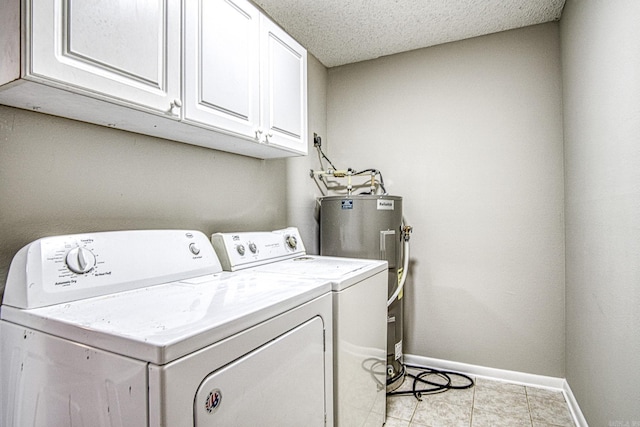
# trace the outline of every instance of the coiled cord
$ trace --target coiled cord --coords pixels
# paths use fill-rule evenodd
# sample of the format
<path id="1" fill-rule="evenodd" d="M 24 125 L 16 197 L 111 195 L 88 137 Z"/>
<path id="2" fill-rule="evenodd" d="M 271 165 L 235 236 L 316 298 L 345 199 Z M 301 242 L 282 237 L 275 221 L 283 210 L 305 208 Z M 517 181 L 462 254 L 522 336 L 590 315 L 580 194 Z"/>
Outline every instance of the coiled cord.
<path id="1" fill-rule="evenodd" d="M 474 380 L 467 375 L 455 372 L 439 370 L 419 365 L 411 365 L 405 364 L 406 368 L 421 370 L 419 373 L 414 375 L 407 370 L 406 376 L 413 378 L 412 390 L 405 390 L 388 392 L 386 396 L 405 395 L 412 395 L 418 400 L 422 400 L 422 395 L 442 393 L 452 389 L 467 389 L 474 386 Z M 451 376 L 461 377 L 468 382 L 461 385 L 453 385 Z M 440 383 L 428 379 L 431 375 L 441 379 Z M 417 388 L 421 385 L 428 386 L 424 388 Z"/>

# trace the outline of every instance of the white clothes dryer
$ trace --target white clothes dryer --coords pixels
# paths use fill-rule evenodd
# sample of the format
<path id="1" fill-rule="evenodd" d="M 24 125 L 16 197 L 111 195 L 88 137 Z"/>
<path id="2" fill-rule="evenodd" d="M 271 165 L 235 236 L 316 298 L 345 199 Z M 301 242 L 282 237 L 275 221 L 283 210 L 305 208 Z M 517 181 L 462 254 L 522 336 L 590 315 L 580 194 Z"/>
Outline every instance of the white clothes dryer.
<path id="1" fill-rule="evenodd" d="M 20 250 L 11 264 L 0 314 L 0 424 L 5 427 L 32 426 L 171 426 L 332 426 L 332 308 L 329 281 L 255 272 L 224 273 L 208 238 L 197 231 L 142 231 L 94 233 L 43 238 Z"/>
<path id="2" fill-rule="evenodd" d="M 338 427 L 383 426 L 386 416 L 386 351 L 387 329 L 387 261 L 307 255 L 299 231 L 294 227 L 284 229 L 267 232 L 217 233 L 212 236 L 212 241 L 224 269 L 230 271 L 249 271 L 279 275 L 287 275 L 293 278 L 327 280 L 331 283 L 333 306 L 334 373 L 334 422 Z"/>

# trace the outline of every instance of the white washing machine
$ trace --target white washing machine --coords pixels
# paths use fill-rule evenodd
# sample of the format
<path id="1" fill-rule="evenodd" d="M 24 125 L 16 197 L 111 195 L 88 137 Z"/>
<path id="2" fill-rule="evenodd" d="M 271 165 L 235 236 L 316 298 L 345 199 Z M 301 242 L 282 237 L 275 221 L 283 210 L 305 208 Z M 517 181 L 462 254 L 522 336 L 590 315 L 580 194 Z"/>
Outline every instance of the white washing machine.
<path id="1" fill-rule="evenodd" d="M 155 231 L 111 232 L 42 238 L 20 250 L 11 264 L 0 314 L 0 426 L 88 426 L 318 426 L 332 425 L 332 305 L 329 281 L 255 272 L 224 273 L 208 238 L 197 231 Z"/>
<path id="2" fill-rule="evenodd" d="M 330 280 L 332 288 L 333 310 L 334 367 L 334 422 L 337 427 L 381 426 L 385 423 L 386 399 L 387 282 L 388 278 L 386 261 L 306 255 L 304 245 L 297 229 L 292 227 L 271 232 L 219 233 L 212 235 L 212 241 L 224 269 L 230 271 L 249 271 L 279 275 L 285 274 L 293 278 Z"/>

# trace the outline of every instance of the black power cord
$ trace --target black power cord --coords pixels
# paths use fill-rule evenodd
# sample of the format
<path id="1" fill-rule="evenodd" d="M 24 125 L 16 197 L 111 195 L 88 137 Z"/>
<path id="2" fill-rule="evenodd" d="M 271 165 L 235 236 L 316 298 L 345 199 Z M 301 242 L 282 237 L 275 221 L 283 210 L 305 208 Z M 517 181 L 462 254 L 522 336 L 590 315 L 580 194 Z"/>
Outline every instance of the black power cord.
<path id="1" fill-rule="evenodd" d="M 413 378 L 412 390 L 393 391 L 387 393 L 387 396 L 404 395 L 412 395 L 418 400 L 422 400 L 423 395 L 442 393 L 452 389 L 467 389 L 474 386 L 474 382 L 472 378 L 464 374 L 455 372 L 439 370 L 419 365 L 412 365 L 404 364 L 405 367 L 422 371 L 414 375 L 407 370 L 406 376 Z M 467 382 L 460 385 L 454 385 L 452 382 L 452 376 L 461 378 Z M 440 381 L 433 381 L 434 377 Z M 421 385 L 426 388 L 418 388 Z"/>
<path id="2" fill-rule="evenodd" d="M 314 137 L 313 142 L 314 140 L 314 146 L 318 151 L 322 158 L 324 158 L 330 165 L 334 170 L 338 170 L 337 169 L 333 164 L 331 161 L 325 154 L 322 150 L 321 146 L 322 142 L 321 137 L 315 133 L 314 132 Z"/>

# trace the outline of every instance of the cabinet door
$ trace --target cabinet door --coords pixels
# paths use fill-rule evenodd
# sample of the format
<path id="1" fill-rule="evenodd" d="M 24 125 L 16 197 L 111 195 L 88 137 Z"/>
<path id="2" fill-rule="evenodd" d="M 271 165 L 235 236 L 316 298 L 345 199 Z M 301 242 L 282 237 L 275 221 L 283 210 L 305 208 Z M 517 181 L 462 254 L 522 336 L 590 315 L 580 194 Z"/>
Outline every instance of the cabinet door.
<path id="1" fill-rule="evenodd" d="M 262 57 L 261 96 L 262 103 L 261 114 L 261 124 L 265 128 L 266 136 L 265 142 L 302 154 L 307 154 L 307 54 L 305 49 L 279 27 L 263 15 L 261 25 L 261 53 Z"/>
<path id="2" fill-rule="evenodd" d="M 259 115 L 259 10 L 245 0 L 187 0 L 185 10 L 185 120 L 213 127 L 252 138 L 257 138 Z"/>
<path id="3" fill-rule="evenodd" d="M 95 97 L 145 107 L 155 111 L 177 115 L 180 110 L 171 106 L 180 96 L 180 2 L 169 0 L 131 0 L 123 1 L 101 0 L 31 0 L 28 4 L 27 59 L 26 78 L 37 81 L 41 79 L 64 88 L 76 88 Z"/>

